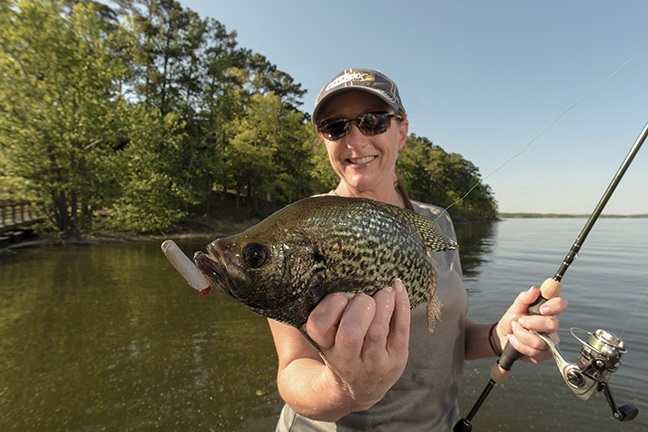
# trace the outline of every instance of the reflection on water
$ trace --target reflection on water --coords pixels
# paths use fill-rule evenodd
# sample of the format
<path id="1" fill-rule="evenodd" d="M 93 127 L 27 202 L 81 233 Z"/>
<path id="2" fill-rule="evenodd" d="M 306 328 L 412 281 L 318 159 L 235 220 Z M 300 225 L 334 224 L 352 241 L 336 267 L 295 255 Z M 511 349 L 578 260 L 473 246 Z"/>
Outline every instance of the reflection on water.
<path id="1" fill-rule="evenodd" d="M 487 263 L 489 258 L 489 254 L 496 239 L 498 222 L 489 222 L 487 223 L 465 224 L 458 225 L 456 229 L 457 241 L 459 245 L 463 272 L 465 278 L 474 278 L 478 277 L 480 267 Z"/>
<path id="2" fill-rule="evenodd" d="M 495 387 L 474 422 L 485 430 L 512 431 L 520 430 L 619 431 L 648 431 L 648 398 L 645 390 L 648 386 L 648 338 L 645 333 L 648 323 L 647 304 L 637 307 L 648 286 L 648 219 L 600 219 L 590 234 L 579 255 L 563 278 L 563 295 L 571 302 L 568 309 L 560 318 L 561 351 L 569 361 L 575 361 L 582 347 L 569 333 L 569 327 L 578 327 L 591 331 L 602 328 L 622 337 L 628 350 L 619 369 L 609 380 L 617 404 L 632 402 L 639 408 L 639 417 L 631 422 L 621 423 L 611 418 L 611 412 L 602 394 L 596 394 L 587 403 L 572 396 L 564 384 L 553 360 L 537 365 L 518 362 L 506 382 Z M 478 269 L 475 277 L 466 279 L 470 302 L 469 316 L 479 321 L 490 322 L 496 321 L 508 302 L 519 292 L 533 285 L 540 285 L 545 278 L 553 276 L 585 223 L 585 219 L 512 219 L 497 224 L 496 238 L 487 258 L 488 263 Z M 491 360 L 467 362 L 460 399 L 463 414 L 467 413 L 487 383 Z"/>
<path id="3" fill-rule="evenodd" d="M 0 268 L 4 280 L 0 294 L 0 329 L 3 366 L 0 370 L 1 399 L 0 430 L 220 430 L 258 430 L 273 423 L 278 411 L 275 378 L 275 353 L 265 321 L 248 313 L 224 295 L 203 297 L 187 287 L 166 262 L 157 244 L 129 244 L 22 250 L 17 255 L 3 258 Z"/>
<path id="4" fill-rule="evenodd" d="M 273 429 L 282 404 L 275 387 L 276 357 L 267 323 L 228 297 L 216 292 L 203 297 L 187 286 L 166 261 L 157 243 L 122 243 L 81 247 L 23 249 L 0 260 L 0 431 L 194 430 L 255 431 Z M 647 312 L 637 304 L 648 284 L 648 220 L 601 220 L 563 282 L 570 307 L 561 319 L 561 348 L 570 360 L 576 359 L 580 347 L 569 335 L 568 327 L 577 326 L 592 331 L 600 327 L 622 335 L 629 350 L 619 371 L 609 380 L 618 403 L 633 402 L 640 408 L 640 417 L 629 424 L 613 421 L 602 394 L 585 403 L 569 395 L 552 361 L 537 365 L 518 363 L 508 380 L 495 388 L 474 420 L 476 430 L 493 431 L 536 430 L 605 431 L 648 431 L 648 385 Z M 494 224 L 460 225 L 457 230 L 469 294 L 471 318 L 492 323 L 517 293 L 553 274 L 582 226 L 584 220 L 510 220 Z M 486 383 L 492 360 L 467 362 L 461 393 L 461 409 L 464 416 Z M 194 242 L 177 242 L 187 254 L 204 247 L 210 238 Z"/>

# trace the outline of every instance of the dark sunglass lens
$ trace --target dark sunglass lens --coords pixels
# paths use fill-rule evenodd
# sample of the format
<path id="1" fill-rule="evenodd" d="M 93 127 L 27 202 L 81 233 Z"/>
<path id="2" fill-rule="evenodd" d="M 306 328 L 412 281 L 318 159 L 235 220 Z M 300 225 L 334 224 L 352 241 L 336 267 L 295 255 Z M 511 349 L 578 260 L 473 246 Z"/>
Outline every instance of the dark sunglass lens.
<path id="1" fill-rule="evenodd" d="M 320 131 L 325 135 L 327 139 L 332 140 L 337 140 L 343 137 L 348 134 L 349 121 L 344 119 L 339 119 L 328 122 L 324 122 L 320 127 Z"/>
<path id="2" fill-rule="evenodd" d="M 342 118 L 336 119 L 332 119 L 322 122 L 317 130 L 327 139 L 331 141 L 335 141 L 341 139 L 350 133 L 351 129 L 351 122 L 356 122 L 358 128 L 363 134 L 369 136 L 383 134 L 389 129 L 392 116 L 401 120 L 399 116 L 385 112 L 383 113 L 366 113 L 361 115 L 355 119 L 346 119 Z"/>
<path id="3" fill-rule="evenodd" d="M 358 118 L 358 127 L 364 134 L 369 135 L 376 135 L 381 134 L 387 131 L 389 127 L 390 116 L 386 113 L 366 113 Z"/>

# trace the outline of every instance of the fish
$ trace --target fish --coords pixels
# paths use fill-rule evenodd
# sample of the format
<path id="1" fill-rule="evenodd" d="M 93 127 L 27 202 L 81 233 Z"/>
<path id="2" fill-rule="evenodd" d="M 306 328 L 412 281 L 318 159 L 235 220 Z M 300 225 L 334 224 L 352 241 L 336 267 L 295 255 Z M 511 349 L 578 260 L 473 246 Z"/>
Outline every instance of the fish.
<path id="1" fill-rule="evenodd" d="M 432 331 L 441 314 L 441 305 L 434 295 L 436 287 L 436 262 L 428 252 L 453 250 L 458 247 L 456 241 L 444 234 L 436 222 L 412 211 L 371 199 L 322 195 L 302 199 L 281 209 L 255 225 L 238 234 L 214 240 L 206 246 L 207 253 L 195 252 L 194 263 L 213 287 L 225 292 L 256 314 L 296 327 L 307 337 L 305 327 L 309 314 L 326 295 L 337 292 L 374 294 L 400 277 L 406 287 L 412 309 L 427 301 L 428 328 Z"/>

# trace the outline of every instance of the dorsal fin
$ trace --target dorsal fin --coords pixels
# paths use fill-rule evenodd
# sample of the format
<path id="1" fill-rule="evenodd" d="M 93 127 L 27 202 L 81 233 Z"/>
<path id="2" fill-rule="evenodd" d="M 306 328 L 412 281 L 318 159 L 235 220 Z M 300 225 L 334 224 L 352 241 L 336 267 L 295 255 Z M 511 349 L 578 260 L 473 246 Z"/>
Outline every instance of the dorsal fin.
<path id="1" fill-rule="evenodd" d="M 457 249 L 458 245 L 456 241 L 445 234 L 436 222 L 427 217 L 408 210 L 402 210 L 403 217 L 418 231 L 428 251 L 445 251 Z"/>

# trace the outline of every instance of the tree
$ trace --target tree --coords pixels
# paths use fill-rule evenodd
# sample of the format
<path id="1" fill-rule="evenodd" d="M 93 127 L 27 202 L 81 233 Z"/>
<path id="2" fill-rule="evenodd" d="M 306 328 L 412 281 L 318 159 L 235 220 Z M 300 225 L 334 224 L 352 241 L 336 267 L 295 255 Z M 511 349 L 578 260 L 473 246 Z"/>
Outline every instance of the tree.
<path id="1" fill-rule="evenodd" d="M 200 91 L 200 85 L 192 80 L 198 72 L 200 60 L 197 56 L 199 47 L 204 43 L 206 24 L 194 11 L 183 9 L 178 2 L 171 0 L 118 0 L 119 12 L 124 17 L 123 27 L 130 36 L 128 50 L 132 78 L 128 83 L 131 98 L 158 111 L 163 116 L 171 112 L 180 112 L 182 116 L 188 117 L 192 116 L 191 105 L 193 99 Z"/>
<path id="2" fill-rule="evenodd" d="M 18 188 L 14 193 L 34 201 L 45 211 L 54 227 L 65 236 L 74 236 L 90 224 L 93 209 L 103 204 L 104 184 L 103 159 L 112 152 L 124 118 L 125 105 L 115 84 L 125 72 L 125 65 L 113 56 L 114 26 L 108 19 L 105 7 L 90 2 L 67 5 L 57 1 L 13 0 L 0 2 L 0 76 L 4 77 L 0 91 L 0 146 L 2 153 L 0 172 L 4 190 L 8 184 Z"/>
<path id="3" fill-rule="evenodd" d="M 259 213 L 259 198 L 268 197 L 273 203 L 278 199 L 280 205 L 309 193 L 308 180 L 310 155 L 302 114 L 285 106 L 277 95 L 270 92 L 264 95 L 258 93 L 251 96 L 249 105 L 242 117 L 231 122 L 229 132 L 232 138 L 226 153 L 228 168 L 235 179 L 238 199 L 242 191 L 246 190 L 246 196 L 252 198 L 254 212 Z"/>
<path id="4" fill-rule="evenodd" d="M 263 56 L 237 46 L 236 32 L 227 32 L 222 24 L 212 19 L 201 20 L 196 13 L 172 0 L 118 0 L 120 11 L 125 17 L 125 25 L 131 35 L 130 55 L 133 72 L 129 87 L 134 90 L 134 99 L 159 112 L 162 118 L 172 112 L 178 114 L 184 125 L 184 144 L 180 150 L 184 152 L 174 173 L 190 193 L 186 204 L 200 201 L 206 213 L 209 212 L 212 189 L 217 183 L 226 191 L 231 178 L 222 156 L 231 152 L 229 148 L 232 137 L 226 124 L 242 118 L 254 95 L 272 93 L 278 97 L 286 108 L 293 109 L 301 103 L 297 100 L 305 93 L 289 75 L 279 70 Z M 246 170 L 253 177 L 257 171 Z M 236 171 L 240 179 L 242 171 Z M 283 185 L 289 181 L 284 178 Z"/>
<path id="5" fill-rule="evenodd" d="M 310 189 L 315 193 L 326 193 L 335 188 L 339 182 L 339 178 L 333 169 L 331 165 L 324 141 L 318 134 L 314 126 L 307 123 L 308 136 L 307 141 L 311 148 L 311 164 L 310 179 L 311 185 Z"/>
<path id="6" fill-rule="evenodd" d="M 205 59 L 208 55 L 207 48 L 211 43 L 219 44 L 223 38 L 223 46 L 231 46 L 232 35 L 210 25 L 210 21 L 202 20 L 194 11 L 183 9 L 179 3 L 171 0 L 118 0 L 119 11 L 123 18 L 123 29 L 128 36 L 127 57 L 131 72 L 125 86 L 129 89 L 129 99 L 149 111 L 148 119 L 155 120 L 154 130 L 158 130 L 157 121 L 169 125 L 179 122 L 180 127 L 171 127 L 177 135 L 172 158 L 166 161 L 176 166 L 168 166 L 158 173 L 179 187 L 175 189 L 184 199 L 180 206 L 182 211 L 177 214 L 186 214 L 190 205 L 202 200 L 207 209 L 213 183 L 214 172 L 222 170 L 222 160 L 213 150 L 215 144 L 212 118 L 204 115 L 204 97 L 203 92 L 208 81 L 208 70 Z M 123 213 L 129 209 L 139 214 L 136 208 L 141 201 L 130 199 L 128 206 L 120 205 L 120 220 L 126 220 Z M 139 141 L 140 151 L 153 152 L 156 146 L 149 146 Z M 173 219 L 167 219 L 163 210 L 160 221 Z M 131 182 L 139 182 L 142 178 L 130 178 Z M 158 164 L 150 169 L 161 168 Z"/>
<path id="7" fill-rule="evenodd" d="M 472 163 L 456 153 L 447 153 L 440 147 L 433 144 L 429 139 L 411 134 L 408 138 L 407 143 L 401 152 L 397 165 L 397 169 L 401 178 L 412 198 L 447 208 L 455 220 L 494 220 L 497 216 L 497 205 L 491 190 L 489 186 L 482 183 L 479 171 Z"/>
<path id="8" fill-rule="evenodd" d="M 187 138 L 182 133 L 183 125 L 173 113 L 163 117 L 156 111 L 151 112 L 141 105 L 131 113 L 133 123 L 128 132 L 130 139 L 129 145 L 111 159 L 111 165 L 121 192 L 111 208 L 113 216 L 110 220 L 110 225 L 115 228 L 141 232 L 156 232 L 178 223 L 188 215 L 184 203 L 191 200 L 191 192 L 176 171 L 183 157 L 182 149 Z"/>
<path id="9" fill-rule="evenodd" d="M 0 3 L 0 199 L 30 199 L 50 217 L 51 225 L 67 237 L 96 227 L 98 209 L 112 211 L 112 227 L 140 231 L 159 231 L 181 221 L 199 203 L 208 215 L 213 190 L 237 190 L 237 198 L 250 198 L 254 212 L 259 213 L 261 200 L 269 202 L 272 209 L 308 195 L 331 190 L 338 180 L 329 163 L 327 153 L 305 113 L 298 111 L 305 90 L 264 56 L 238 46 L 235 33 L 214 19 L 203 19 L 174 0 L 115 0 L 118 10 L 94 1 L 8 0 Z M 496 214 L 496 204 L 489 186 L 482 184 L 478 169 L 459 155 L 447 153 L 426 138 L 411 135 L 400 157 L 398 171 L 414 198 L 447 206 L 460 217 L 489 218 Z M 459 199 L 470 189 L 467 199 Z"/>

